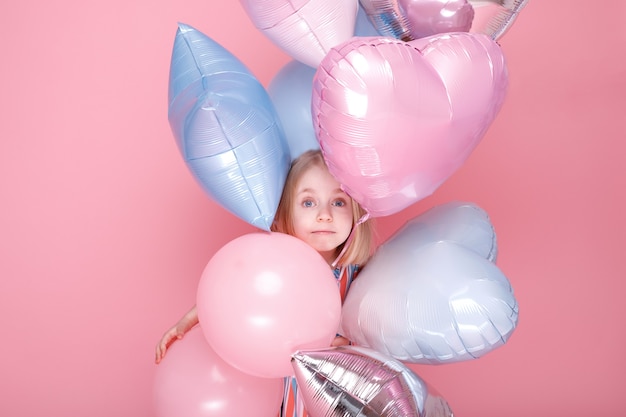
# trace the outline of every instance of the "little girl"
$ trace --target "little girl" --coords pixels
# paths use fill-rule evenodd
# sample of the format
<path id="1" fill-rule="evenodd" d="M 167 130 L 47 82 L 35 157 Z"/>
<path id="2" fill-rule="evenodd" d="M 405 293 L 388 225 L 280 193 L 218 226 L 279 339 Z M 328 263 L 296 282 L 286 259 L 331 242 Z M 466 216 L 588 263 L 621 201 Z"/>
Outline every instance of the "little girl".
<path id="1" fill-rule="evenodd" d="M 333 269 L 343 302 L 353 279 L 372 254 L 374 241 L 371 221 L 362 221 L 366 213 L 362 207 L 345 193 L 326 167 L 321 152 L 318 150 L 305 152 L 292 163 L 271 230 L 292 235 L 306 242 L 318 252 Z M 198 323 L 198 316 L 195 306 L 162 336 L 156 348 L 156 364 L 161 361 L 172 342 L 183 337 L 185 333 Z M 281 413 L 282 417 L 303 417 L 307 415 L 297 392 L 297 385 L 294 378 L 286 377 L 285 382 L 285 394 Z M 330 345 L 337 346 L 346 345 L 350 341 L 338 334 Z"/>

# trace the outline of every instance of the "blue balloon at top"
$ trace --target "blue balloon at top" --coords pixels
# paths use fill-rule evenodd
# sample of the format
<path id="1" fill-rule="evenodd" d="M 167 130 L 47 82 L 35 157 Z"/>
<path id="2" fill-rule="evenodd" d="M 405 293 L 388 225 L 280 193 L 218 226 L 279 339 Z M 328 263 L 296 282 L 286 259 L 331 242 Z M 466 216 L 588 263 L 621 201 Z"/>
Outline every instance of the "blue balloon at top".
<path id="1" fill-rule="evenodd" d="M 175 38 L 170 67 L 168 119 L 182 156 L 193 175 L 212 199 L 238 217 L 259 228 L 269 230 L 277 208 L 291 160 L 288 146 L 279 119 L 267 92 L 262 85 L 238 59 L 223 47 L 193 27 L 180 23 Z"/>

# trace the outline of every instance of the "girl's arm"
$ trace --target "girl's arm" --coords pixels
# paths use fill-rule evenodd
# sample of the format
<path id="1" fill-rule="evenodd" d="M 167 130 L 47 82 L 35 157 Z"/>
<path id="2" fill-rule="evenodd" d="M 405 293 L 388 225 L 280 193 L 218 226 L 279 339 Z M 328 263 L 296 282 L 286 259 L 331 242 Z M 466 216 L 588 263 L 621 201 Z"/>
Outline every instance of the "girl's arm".
<path id="1" fill-rule="evenodd" d="M 170 345 L 175 341 L 180 339 L 193 327 L 199 322 L 196 306 L 194 305 L 175 325 L 166 332 L 163 335 L 156 347 L 155 358 L 155 363 L 160 363 Z"/>

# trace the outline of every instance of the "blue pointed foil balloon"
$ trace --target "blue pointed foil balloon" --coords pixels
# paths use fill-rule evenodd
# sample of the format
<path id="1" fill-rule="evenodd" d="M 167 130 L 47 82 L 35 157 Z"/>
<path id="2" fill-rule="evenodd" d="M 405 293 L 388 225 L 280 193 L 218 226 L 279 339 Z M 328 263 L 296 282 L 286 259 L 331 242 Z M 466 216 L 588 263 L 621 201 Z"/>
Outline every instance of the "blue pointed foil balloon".
<path id="1" fill-rule="evenodd" d="M 282 193 L 283 186 L 291 161 L 288 147 L 279 119 L 267 92 L 262 85 L 238 59 L 223 47 L 193 27 L 183 24 L 179 24 L 174 43 L 170 66 L 168 119 L 180 151 L 188 167 L 205 192 L 220 205 L 248 223 L 265 230 L 269 230 Z"/>
<path id="2" fill-rule="evenodd" d="M 452 417 L 453 413 L 445 400 L 421 378 L 399 361 L 368 348 L 349 346 L 296 352 L 292 357 L 292 364 L 296 380 L 308 414 L 313 417 Z"/>
<path id="3" fill-rule="evenodd" d="M 478 358 L 504 344 L 514 331 L 518 320 L 518 305 L 509 281 L 494 262 L 496 257 L 496 236 L 487 214 L 476 205 L 469 203 L 449 203 L 433 208 L 411 220 L 380 247 L 351 286 L 342 308 L 341 333 L 357 345 L 368 347 L 404 362 L 429 364 L 450 363 Z"/>

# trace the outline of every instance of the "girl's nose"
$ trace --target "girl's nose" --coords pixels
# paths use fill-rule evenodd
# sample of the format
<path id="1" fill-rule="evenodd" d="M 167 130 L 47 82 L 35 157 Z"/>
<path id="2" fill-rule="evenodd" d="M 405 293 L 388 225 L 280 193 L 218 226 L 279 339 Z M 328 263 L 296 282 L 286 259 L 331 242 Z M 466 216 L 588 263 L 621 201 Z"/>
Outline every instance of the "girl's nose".
<path id="1" fill-rule="evenodd" d="M 321 207 L 318 213 L 317 219 L 318 221 L 325 222 L 332 221 L 332 216 L 329 209 L 325 207 Z"/>

